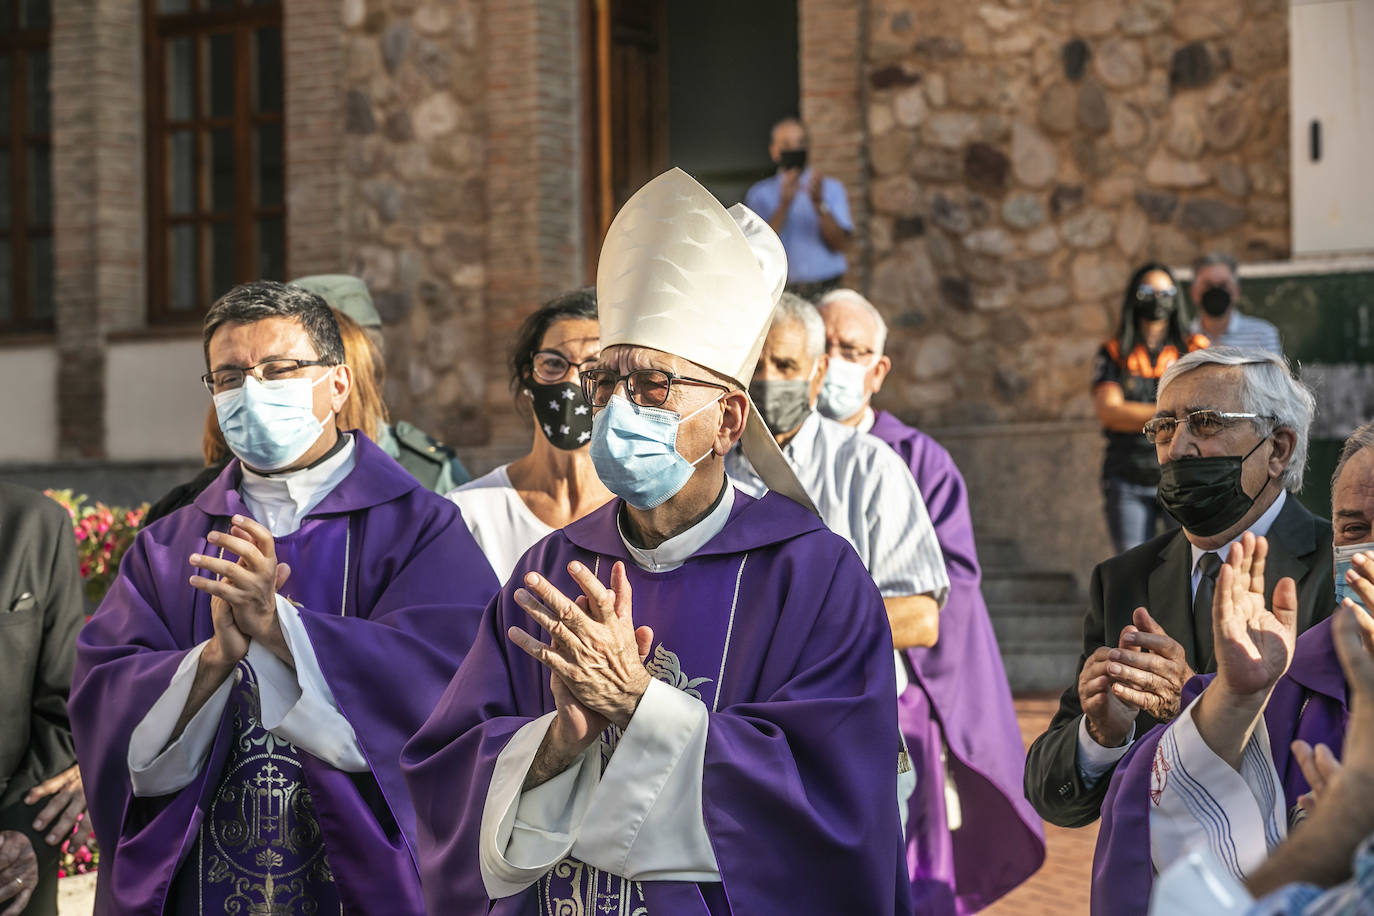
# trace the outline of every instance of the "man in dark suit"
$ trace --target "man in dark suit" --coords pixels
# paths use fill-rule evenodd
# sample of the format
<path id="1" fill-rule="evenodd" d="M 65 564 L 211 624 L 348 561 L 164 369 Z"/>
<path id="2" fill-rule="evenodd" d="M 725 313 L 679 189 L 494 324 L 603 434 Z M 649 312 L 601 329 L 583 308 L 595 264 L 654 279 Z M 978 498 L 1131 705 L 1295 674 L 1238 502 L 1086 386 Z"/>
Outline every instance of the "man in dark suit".
<path id="1" fill-rule="evenodd" d="M 45 916 L 56 913 L 56 871 L 60 844 L 72 834 L 73 823 L 86 807 L 66 708 L 73 666 L 76 634 L 83 621 L 81 586 L 71 520 L 61 506 L 41 494 L 0 481 L 0 913 Z"/>
<path id="2" fill-rule="evenodd" d="M 1247 530 L 1268 537 L 1267 592 L 1283 577 L 1293 577 L 1298 587 L 1300 631 L 1327 617 L 1335 607 L 1331 523 L 1308 512 L 1294 495 L 1301 485 L 1314 402 L 1309 390 L 1293 378 L 1282 358 L 1261 351 L 1214 348 L 1196 351 L 1178 360 L 1161 378 L 1155 418 L 1145 427 L 1161 465 L 1160 500 L 1182 526 L 1098 565 L 1093 572 L 1077 679 L 1064 693 L 1053 721 L 1028 752 L 1025 779 L 1026 796 L 1045 820 L 1066 827 L 1083 826 L 1097 820 L 1113 768 L 1137 737 L 1178 714 L 1181 687 L 1194 672 L 1215 672 L 1210 614 L 1217 573 L 1228 546 Z"/>

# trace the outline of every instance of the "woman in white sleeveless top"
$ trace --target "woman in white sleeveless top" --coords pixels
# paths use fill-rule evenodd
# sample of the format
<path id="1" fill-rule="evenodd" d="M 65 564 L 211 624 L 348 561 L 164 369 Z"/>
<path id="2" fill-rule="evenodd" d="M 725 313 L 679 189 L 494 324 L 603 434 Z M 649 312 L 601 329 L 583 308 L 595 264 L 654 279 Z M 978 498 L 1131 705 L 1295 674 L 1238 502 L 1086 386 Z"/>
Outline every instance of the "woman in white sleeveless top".
<path id="1" fill-rule="evenodd" d="M 504 585 L 521 556 L 540 539 L 603 505 L 612 495 L 596 476 L 589 454 L 593 412 L 581 394 L 579 370 L 591 367 L 600 351 L 595 289 L 586 288 L 561 295 L 530 315 L 519 330 L 509 361 L 517 411 L 533 420 L 533 444 L 528 454 L 446 494 L 460 508 L 466 524 Z"/>

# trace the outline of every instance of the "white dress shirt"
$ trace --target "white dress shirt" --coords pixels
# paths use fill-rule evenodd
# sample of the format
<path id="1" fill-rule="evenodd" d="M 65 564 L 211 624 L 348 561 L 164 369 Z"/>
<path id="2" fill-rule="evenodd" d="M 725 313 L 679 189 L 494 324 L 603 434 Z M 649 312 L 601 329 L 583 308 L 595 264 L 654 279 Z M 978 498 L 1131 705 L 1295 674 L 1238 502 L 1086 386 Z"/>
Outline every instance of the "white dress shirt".
<path id="1" fill-rule="evenodd" d="M 294 662 L 294 669 L 256 641 L 251 641 L 246 660 L 257 675 L 262 726 L 271 732 L 346 772 L 364 772 L 370 769 L 352 727 L 341 713 L 323 674 L 297 609 L 280 593 L 276 597 L 278 621 Z M 187 651 L 166 690 L 134 729 L 127 757 L 134 794 L 147 797 L 174 793 L 195 780 L 205 763 L 237 673 L 223 682 L 190 721 L 176 741 L 168 742 L 189 696 L 205 641 Z M 348 476 L 355 464 L 354 444 L 350 436 L 338 452 L 314 466 L 285 474 L 261 475 L 244 467 L 240 493 L 252 517 L 267 527 L 275 538 L 295 533 L 308 513 Z"/>
<path id="2" fill-rule="evenodd" d="M 1133 743 L 1135 736 L 1134 723 L 1125 743 L 1119 747 L 1102 747 L 1088 733 L 1085 716 L 1080 716 L 1078 731 L 1078 749 L 1077 762 L 1080 775 L 1086 786 L 1091 787 L 1123 757 Z M 1190 596 L 1195 597 L 1201 577 L 1200 561 L 1205 553 L 1215 552 L 1224 563 L 1231 545 L 1239 542 L 1245 531 L 1214 551 L 1205 551 L 1191 543 L 1192 567 L 1190 583 Z M 1287 492 L 1281 489 L 1275 500 L 1257 520 L 1247 530 L 1257 536 L 1266 536 L 1286 502 Z"/>
<path id="3" fill-rule="evenodd" d="M 523 782 L 556 712 L 549 712 L 519 728 L 498 757 L 484 805 L 479 845 L 479 862 L 486 891 L 492 899 L 515 895 L 535 882 L 568 855 L 600 870 L 632 880 L 719 881 L 719 871 L 701 810 L 704 762 L 710 711 L 702 701 L 655 679 L 650 684 L 602 773 L 600 742 L 594 743 L 565 771 L 530 791 L 522 791 Z M 676 570 L 724 528 L 734 503 L 734 489 L 728 481 L 715 507 L 697 524 L 652 549 L 635 546 L 620 528 L 621 538 L 636 565 L 652 574 Z"/>

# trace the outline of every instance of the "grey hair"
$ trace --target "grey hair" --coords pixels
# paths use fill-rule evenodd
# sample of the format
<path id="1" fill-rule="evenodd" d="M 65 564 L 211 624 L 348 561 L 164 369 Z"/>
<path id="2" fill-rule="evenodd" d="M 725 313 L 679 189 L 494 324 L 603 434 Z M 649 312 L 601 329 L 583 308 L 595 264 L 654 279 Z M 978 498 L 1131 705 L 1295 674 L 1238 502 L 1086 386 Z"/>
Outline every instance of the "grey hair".
<path id="1" fill-rule="evenodd" d="M 1194 276 L 1206 267 L 1216 264 L 1224 265 L 1233 276 L 1237 276 L 1237 261 L 1233 256 L 1225 252 L 1213 251 L 1198 257 L 1193 263 L 1192 267 Z"/>
<path id="2" fill-rule="evenodd" d="M 1307 459 L 1309 433 L 1315 410 L 1315 400 L 1309 388 L 1294 377 L 1286 360 L 1282 357 L 1267 351 L 1229 347 L 1213 347 L 1194 351 L 1180 358 L 1168 368 L 1160 379 L 1157 398 L 1162 398 L 1167 387 L 1180 376 L 1205 366 L 1240 367 L 1243 373 L 1240 395 L 1243 410 L 1265 419 L 1251 421 L 1263 435 L 1269 436 L 1279 429 L 1291 429 L 1297 436 L 1293 453 L 1280 478 L 1281 486 L 1295 494 L 1301 491 Z"/>
<path id="3" fill-rule="evenodd" d="M 817 309 L 822 310 L 830 305 L 842 302 L 852 303 L 859 306 L 869 314 L 876 326 L 876 338 L 873 348 L 876 356 L 883 356 L 888 331 L 886 323 L 881 313 L 869 300 L 856 290 L 845 288 L 839 288 L 825 294 L 817 304 Z"/>
<path id="4" fill-rule="evenodd" d="M 333 311 L 321 296 L 300 287 L 275 281 L 261 280 L 235 286 L 212 305 L 205 317 L 203 327 L 203 346 L 207 368 L 214 368 L 209 366 L 208 348 L 213 335 L 222 325 L 251 323 L 272 318 L 282 318 L 298 321 L 306 331 L 321 361 L 329 365 L 340 365 L 346 362 L 341 334 Z"/>
<path id="5" fill-rule="evenodd" d="M 824 323 L 816 307 L 804 297 L 785 291 L 781 296 L 772 317 L 772 326 L 793 322 L 801 324 L 805 335 L 805 347 L 807 356 L 814 360 L 819 359 L 826 351 L 826 344 Z"/>
<path id="6" fill-rule="evenodd" d="M 1334 495 L 1337 483 L 1344 468 L 1350 459 L 1360 452 L 1367 448 L 1374 448 L 1374 423 L 1368 423 L 1359 427 L 1345 440 L 1331 480 L 1331 490 Z"/>

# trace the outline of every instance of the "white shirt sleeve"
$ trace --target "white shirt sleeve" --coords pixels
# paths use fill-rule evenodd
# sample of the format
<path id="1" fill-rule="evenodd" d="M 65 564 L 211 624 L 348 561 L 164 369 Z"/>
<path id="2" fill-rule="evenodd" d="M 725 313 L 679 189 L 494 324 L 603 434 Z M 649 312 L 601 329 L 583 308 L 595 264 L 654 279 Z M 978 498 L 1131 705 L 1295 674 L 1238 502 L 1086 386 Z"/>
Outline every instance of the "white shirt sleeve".
<path id="1" fill-rule="evenodd" d="M 1218 865 L 1238 881 L 1259 864 L 1286 835 L 1285 803 L 1281 784 L 1272 762 L 1267 732 L 1262 722 L 1255 730 L 1243 753 L 1241 772 L 1236 771 L 1209 748 L 1197 730 L 1193 715 L 1196 699 L 1162 734 L 1153 761 L 1150 816 L 1151 856 L 1156 871 L 1161 872 L 1196 848 L 1205 848 Z"/>
<path id="2" fill-rule="evenodd" d="M 1172 864 L 1159 877 L 1152 892 L 1149 912 L 1151 916 L 1238 916 L 1247 912 L 1254 901 L 1243 886 L 1204 849 L 1187 854 Z"/>
<path id="3" fill-rule="evenodd" d="M 943 608 L 949 592 L 949 580 L 942 551 L 925 503 L 909 469 L 891 449 L 885 446 L 873 455 L 871 473 L 857 474 L 850 485 L 864 490 L 862 498 L 850 500 L 851 530 L 864 533 L 864 548 L 859 551 L 884 598 L 929 594 Z"/>
<path id="4" fill-rule="evenodd" d="M 498 756 L 482 815 L 479 861 L 485 887 L 493 899 L 518 893 L 535 882 L 565 856 L 571 855 L 599 869 L 634 880 L 716 881 L 719 873 L 702 814 L 702 783 L 709 716 L 704 703 L 659 681 L 651 682 L 608 764 L 604 784 L 599 770 L 600 743 L 592 745 L 569 769 L 531 791 L 519 791 L 555 712 L 523 725 Z"/>
<path id="5" fill-rule="evenodd" d="M 226 678 L 192 718 L 176 741 L 168 743 L 190 695 L 200 657 L 209 639 L 188 650 L 167 688 L 132 732 L 127 758 L 133 792 L 138 797 L 155 797 L 176 792 L 193 782 L 205 764 L 237 674 Z"/>
<path id="6" fill-rule="evenodd" d="M 649 686 L 607 766 L 592 798 L 571 852 L 575 857 L 600 870 L 636 880 L 719 881 L 718 867 L 706 828 L 702 809 L 704 761 L 710 713 L 702 701 L 655 679 Z"/>
<path id="7" fill-rule="evenodd" d="M 369 766 L 353 728 L 341 712 L 324 676 L 297 609 L 279 593 L 276 597 L 278 621 L 295 665 L 294 670 L 256 640 L 250 644 L 246 660 L 257 675 L 263 728 L 345 772 L 368 772 Z"/>
<path id="8" fill-rule="evenodd" d="M 1118 747 L 1105 747 L 1097 743 L 1088 732 L 1085 715 L 1080 716 L 1078 731 L 1077 765 L 1080 777 L 1089 789 L 1112 769 L 1121 758 L 1125 755 L 1135 740 L 1135 725 L 1134 722 L 1124 744 Z"/>

